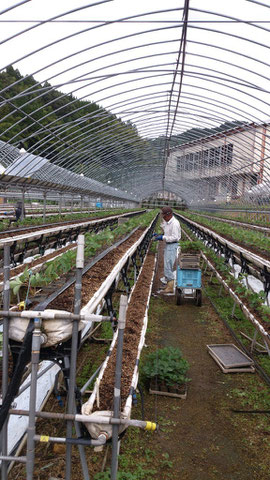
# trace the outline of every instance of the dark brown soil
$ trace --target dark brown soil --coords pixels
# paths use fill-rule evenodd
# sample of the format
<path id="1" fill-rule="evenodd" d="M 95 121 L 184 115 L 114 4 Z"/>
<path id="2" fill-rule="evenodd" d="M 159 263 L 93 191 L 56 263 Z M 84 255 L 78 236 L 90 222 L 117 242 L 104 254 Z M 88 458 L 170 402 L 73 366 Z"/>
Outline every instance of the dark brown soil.
<path id="1" fill-rule="evenodd" d="M 139 341 L 143 323 L 151 279 L 153 274 L 154 260 L 154 255 L 148 255 L 144 263 L 143 268 L 135 287 L 127 310 L 123 350 L 121 388 L 121 408 L 123 409 L 127 398 L 129 394 L 131 382 L 135 366 Z M 107 366 L 99 389 L 100 393 L 100 410 L 113 410 L 113 397 L 115 377 L 116 355 L 117 345 L 113 350 Z"/>
<path id="2" fill-rule="evenodd" d="M 103 259 L 98 262 L 83 276 L 82 287 L 82 306 L 86 305 L 110 273 L 114 267 L 123 255 L 125 251 L 129 249 L 133 244 L 142 234 L 142 230 L 138 229 L 135 233 L 119 246 L 107 254 Z M 73 312 L 74 292 L 74 285 L 73 285 L 67 289 L 50 304 L 50 308 L 61 309 Z"/>
<path id="3" fill-rule="evenodd" d="M 190 301 L 176 307 L 174 297 L 157 294 L 160 284 L 158 279 L 162 276 L 162 255 L 160 255 L 160 266 L 154 286 L 156 296 L 152 298 L 149 314 L 149 327 L 146 339 L 147 347 L 143 350 L 143 355 L 160 347 L 167 346 L 179 347 L 190 364 L 188 395 L 186 400 L 150 395 L 145 390 L 145 419 L 158 422 L 160 428 L 158 433 L 148 433 L 129 428 L 121 443 L 119 463 L 119 470 L 130 473 L 130 478 L 141 480 L 270 480 L 270 458 L 269 415 L 250 415 L 233 413 L 232 409 L 243 409 L 242 400 L 246 397 L 250 398 L 248 409 L 263 407 L 254 403 L 252 397 L 255 385 L 262 389 L 267 388 L 257 374 L 223 374 L 217 365 L 207 352 L 206 345 L 216 343 L 235 343 L 205 297 L 201 308 L 197 307 Z M 65 452 L 54 451 L 53 444 L 37 445 L 35 479 L 46 480 L 51 477 L 65 479 Z M 104 452 L 98 453 L 87 447 L 86 451 L 91 479 L 102 467 Z M 59 422 L 37 422 L 38 433 L 57 436 L 65 435 L 65 429 Z M 81 469 L 78 450 L 74 448 L 72 452 L 72 480 L 83 480 Z M 84 357 L 87 362 L 95 362 L 101 345 L 91 344 Z M 16 466 L 11 475 L 12 480 L 25 480 L 25 475 L 22 471 L 23 467 Z M 58 411 L 59 407 L 53 398 L 45 410 Z M 141 407 L 140 405 L 132 410 L 132 418 L 141 418 Z M 105 468 L 110 466 L 110 448 Z M 235 394 L 236 390 L 240 392 L 240 397 Z"/>

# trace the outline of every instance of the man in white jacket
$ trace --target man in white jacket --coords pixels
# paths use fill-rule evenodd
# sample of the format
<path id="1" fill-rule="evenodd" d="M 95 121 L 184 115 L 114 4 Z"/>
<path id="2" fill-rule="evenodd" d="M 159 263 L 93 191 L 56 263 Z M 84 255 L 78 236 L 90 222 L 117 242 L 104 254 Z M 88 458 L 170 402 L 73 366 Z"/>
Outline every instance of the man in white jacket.
<path id="1" fill-rule="evenodd" d="M 181 237 L 181 230 L 179 221 L 173 216 L 173 210 L 169 207 L 163 207 L 161 211 L 163 219 L 161 226 L 164 233 L 163 235 L 154 234 L 154 240 L 165 241 L 164 256 L 164 276 L 160 279 L 162 283 L 166 285 L 166 288 L 164 289 L 164 293 L 174 293 L 174 274 L 173 270 L 177 254 L 178 243 Z"/>

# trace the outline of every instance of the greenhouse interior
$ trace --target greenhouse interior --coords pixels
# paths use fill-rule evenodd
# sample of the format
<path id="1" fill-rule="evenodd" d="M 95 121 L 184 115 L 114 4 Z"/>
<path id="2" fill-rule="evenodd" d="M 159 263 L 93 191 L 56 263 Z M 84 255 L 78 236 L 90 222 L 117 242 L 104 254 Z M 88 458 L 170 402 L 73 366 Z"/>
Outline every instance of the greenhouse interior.
<path id="1" fill-rule="evenodd" d="M 256 0 L 147 0 L 98 0 L 90 3 L 83 0 L 2 0 L 0 7 L 0 359 L 0 462 L 1 480 L 270 480 L 270 18 L 270 3 Z"/>

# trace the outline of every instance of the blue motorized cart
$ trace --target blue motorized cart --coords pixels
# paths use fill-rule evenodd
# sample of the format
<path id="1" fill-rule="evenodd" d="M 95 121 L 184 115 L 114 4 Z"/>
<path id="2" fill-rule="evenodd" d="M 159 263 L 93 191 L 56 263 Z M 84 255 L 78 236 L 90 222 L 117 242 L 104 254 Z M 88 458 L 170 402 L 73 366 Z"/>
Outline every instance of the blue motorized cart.
<path id="1" fill-rule="evenodd" d="M 176 278 L 176 289 L 175 293 L 176 299 L 176 304 L 181 306 L 184 298 L 189 298 L 194 299 L 197 306 L 202 306 L 201 276 L 200 261 L 200 255 L 188 254 L 181 254 L 179 260 L 179 265 L 177 265 Z"/>

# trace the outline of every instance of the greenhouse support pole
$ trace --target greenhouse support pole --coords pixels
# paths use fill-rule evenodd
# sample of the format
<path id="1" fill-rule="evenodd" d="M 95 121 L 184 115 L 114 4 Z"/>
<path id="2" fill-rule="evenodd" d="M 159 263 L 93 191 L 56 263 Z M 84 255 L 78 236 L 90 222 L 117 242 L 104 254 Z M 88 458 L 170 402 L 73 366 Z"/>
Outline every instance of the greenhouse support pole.
<path id="1" fill-rule="evenodd" d="M 27 480 L 33 480 L 34 469 L 35 451 L 35 442 L 34 438 L 35 434 L 35 420 L 36 406 L 37 384 L 37 375 L 38 371 L 40 354 L 41 338 L 41 318 L 34 318 L 34 329 L 32 339 L 31 370 L 31 385 L 30 389 L 29 410 L 29 420 L 27 432 L 27 452 L 26 456 L 27 460 L 26 465 Z"/>
<path id="2" fill-rule="evenodd" d="M 72 341 L 71 350 L 70 369 L 67 413 L 73 414 L 75 407 L 75 397 L 76 375 L 76 366 L 78 342 L 78 321 L 73 321 Z M 74 314 L 79 314 L 81 307 L 82 274 L 82 272 L 84 265 L 84 235 L 78 235 L 78 244 L 76 262 L 76 278 L 74 296 Z M 66 450 L 66 480 L 70 480 L 71 476 L 71 459 L 72 445 L 67 443 Z M 84 479 L 89 480 L 87 464 L 85 454 L 84 447 L 80 444 L 79 449 Z M 73 421 L 67 421 L 67 430 L 66 434 L 67 438 L 71 438 L 72 436 Z M 78 425 L 76 428 L 76 433 L 78 433 Z"/>
<path id="3" fill-rule="evenodd" d="M 59 195 L 59 215 L 61 215 L 62 211 L 62 197 L 60 193 Z"/>
<path id="4" fill-rule="evenodd" d="M 9 357 L 8 346 L 9 320 L 8 318 L 3 318 L 3 334 L 2 357 L 2 398 L 4 398 L 7 392 L 8 384 L 8 355 Z M 10 244 L 6 244 L 4 247 L 4 282 L 3 303 L 3 307 L 5 310 L 9 310 L 10 304 L 10 289 L 9 285 L 10 273 Z M 7 436 L 8 418 L 3 426 L 1 434 L 1 445 L 2 455 L 7 455 Z M 1 480 L 7 480 L 7 475 L 8 463 L 2 460 L 1 473 Z"/>
<path id="5" fill-rule="evenodd" d="M 83 211 L 83 195 L 81 195 L 81 214 Z"/>
<path id="6" fill-rule="evenodd" d="M 24 213 L 25 211 L 25 189 L 22 189 L 22 208 L 20 220 L 23 220 L 25 217 Z"/>
<path id="7" fill-rule="evenodd" d="M 120 303 L 118 325 L 118 337 L 117 341 L 116 364 L 115 379 L 114 396 L 113 417 L 118 419 L 120 417 L 121 397 L 121 381 L 122 359 L 123 350 L 124 332 L 126 319 L 127 301 L 128 301 L 127 296 L 121 295 L 120 299 Z M 118 439 L 119 425 L 113 425 L 112 430 L 112 448 L 111 471 L 111 480 L 116 480 L 117 476 L 118 462 Z"/>
<path id="8" fill-rule="evenodd" d="M 71 213 L 73 213 L 74 207 L 74 199 L 72 194 L 71 199 Z"/>
<path id="9" fill-rule="evenodd" d="M 47 194 L 45 191 L 43 194 L 43 220 L 45 223 L 46 219 L 46 198 Z"/>

